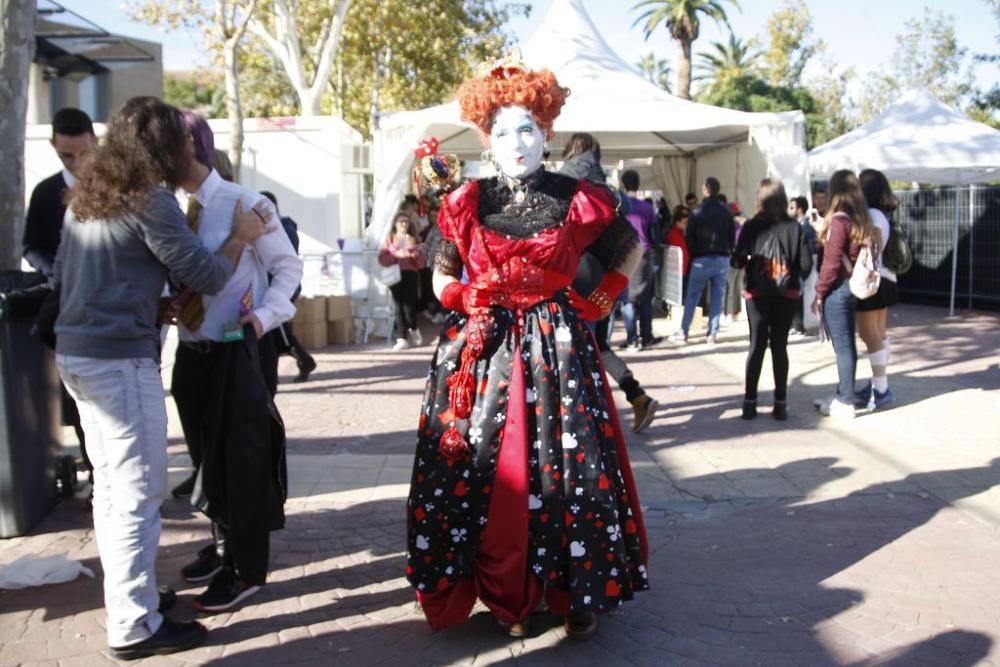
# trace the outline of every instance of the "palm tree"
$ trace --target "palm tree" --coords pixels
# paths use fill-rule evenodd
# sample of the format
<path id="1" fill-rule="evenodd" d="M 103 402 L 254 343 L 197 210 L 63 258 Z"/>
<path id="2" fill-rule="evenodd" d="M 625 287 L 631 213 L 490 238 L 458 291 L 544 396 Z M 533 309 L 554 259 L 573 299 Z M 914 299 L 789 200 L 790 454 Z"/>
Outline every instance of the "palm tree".
<path id="1" fill-rule="evenodd" d="M 633 10 L 645 9 L 632 26 L 642 23 L 645 37 L 648 41 L 655 28 L 662 24 L 679 44 L 678 87 L 678 96 L 684 99 L 691 99 L 690 91 L 691 83 L 691 62 L 692 43 L 699 37 L 701 16 L 729 24 L 724 5 L 728 3 L 740 9 L 739 0 L 642 0 L 634 6 Z"/>
<path id="2" fill-rule="evenodd" d="M 667 92 L 671 92 L 670 76 L 671 70 L 669 63 L 666 59 L 660 59 L 656 57 L 655 53 L 651 52 L 641 56 L 639 61 L 636 66 L 647 80 L 663 89 Z"/>
<path id="3" fill-rule="evenodd" d="M 729 79 L 755 73 L 754 59 L 758 56 L 758 50 L 753 43 L 745 42 L 731 32 L 727 43 L 717 42 L 712 42 L 708 53 L 699 53 L 699 61 L 696 66 L 697 73 L 696 80 L 709 80 L 713 86 L 723 83 Z"/>

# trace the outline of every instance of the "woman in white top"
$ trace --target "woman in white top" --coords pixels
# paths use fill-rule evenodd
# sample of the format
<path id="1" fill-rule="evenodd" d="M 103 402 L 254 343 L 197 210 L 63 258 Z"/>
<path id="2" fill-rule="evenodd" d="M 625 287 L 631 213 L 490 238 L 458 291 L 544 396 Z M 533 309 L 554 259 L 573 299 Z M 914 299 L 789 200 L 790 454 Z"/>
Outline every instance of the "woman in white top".
<path id="1" fill-rule="evenodd" d="M 889 217 L 898 206 L 898 201 L 894 196 L 887 178 L 882 172 L 872 169 L 865 169 L 858 176 L 868 206 L 874 229 L 874 237 L 877 244 L 881 279 L 878 292 L 870 298 L 857 302 L 857 331 L 867 348 L 872 371 L 872 380 L 857 392 L 857 407 L 883 408 L 896 400 L 896 396 L 889 386 L 887 372 L 890 352 L 887 331 L 887 308 L 898 303 L 897 275 L 885 267 L 882 256 L 890 234 Z"/>

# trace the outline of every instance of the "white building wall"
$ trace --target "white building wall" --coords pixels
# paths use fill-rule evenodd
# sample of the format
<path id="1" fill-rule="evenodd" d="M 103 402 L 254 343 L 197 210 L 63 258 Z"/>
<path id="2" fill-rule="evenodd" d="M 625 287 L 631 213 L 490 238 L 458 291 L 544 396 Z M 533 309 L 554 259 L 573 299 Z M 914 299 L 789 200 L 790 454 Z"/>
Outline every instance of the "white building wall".
<path id="1" fill-rule="evenodd" d="M 303 237 L 303 253 L 337 247 L 337 238 L 360 238 L 362 230 L 360 174 L 347 173 L 342 157 L 351 160 L 351 155 L 341 155 L 343 151 L 362 145 L 361 135 L 338 117 L 316 117 L 312 118 L 247 119 L 244 124 L 245 135 L 241 183 L 252 190 L 271 190 L 278 199 L 282 214 L 292 217 L 298 224 Z M 61 169 L 61 165 L 50 145 L 51 127 L 47 125 L 28 126 L 25 152 L 26 178 L 26 202 L 38 182 Z M 229 143 L 228 120 L 210 120 L 217 147 L 227 151 Z M 98 137 L 105 132 L 104 124 L 95 124 Z"/>

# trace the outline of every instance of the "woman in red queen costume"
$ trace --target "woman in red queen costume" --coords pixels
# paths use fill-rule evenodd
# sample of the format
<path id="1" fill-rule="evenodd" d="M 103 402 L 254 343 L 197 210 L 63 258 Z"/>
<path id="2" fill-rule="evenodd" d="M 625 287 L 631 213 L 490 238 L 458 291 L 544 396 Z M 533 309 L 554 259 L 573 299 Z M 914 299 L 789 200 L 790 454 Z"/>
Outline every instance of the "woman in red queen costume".
<path id="1" fill-rule="evenodd" d="M 468 182 L 443 200 L 438 221 L 443 238 L 434 259 L 434 289 L 442 304 L 453 312 L 442 331 L 429 373 L 419 425 L 417 450 L 408 503 L 408 577 L 434 630 L 463 624 L 479 598 L 513 637 L 529 633 L 528 617 L 544 600 L 550 613 L 564 615 L 567 635 L 586 639 L 597 629 L 596 614 L 613 609 L 648 587 L 646 534 L 621 428 L 596 345 L 586 320 L 598 320 L 607 313 L 643 253 L 629 223 L 616 214 L 617 199 L 603 186 L 546 171 L 541 165 L 544 143 L 568 93 L 548 70 L 529 71 L 511 55 L 484 75 L 466 82 L 458 92 L 463 119 L 478 126 L 487 138 L 499 170 L 497 177 Z M 585 299 L 570 288 L 582 253 L 589 248 L 606 269 L 596 289 Z M 464 267 L 470 282 L 460 282 Z"/>

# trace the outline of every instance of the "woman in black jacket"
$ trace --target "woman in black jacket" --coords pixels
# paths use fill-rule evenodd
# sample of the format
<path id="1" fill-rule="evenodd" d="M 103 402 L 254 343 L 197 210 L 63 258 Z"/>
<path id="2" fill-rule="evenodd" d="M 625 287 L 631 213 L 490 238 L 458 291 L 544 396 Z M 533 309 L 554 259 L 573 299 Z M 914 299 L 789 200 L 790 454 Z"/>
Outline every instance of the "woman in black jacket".
<path id="1" fill-rule="evenodd" d="M 746 364 L 745 394 L 741 416 L 748 420 L 756 417 L 757 388 L 766 348 L 770 345 L 775 386 L 775 397 L 772 415 L 777 420 L 787 419 L 787 378 L 789 365 L 787 351 L 788 332 L 801 294 L 802 281 L 810 274 L 812 262 L 800 224 L 788 216 L 788 198 L 780 180 L 763 179 L 757 188 L 754 218 L 744 225 L 730 264 L 735 268 L 746 268 L 745 296 L 750 330 L 750 349 Z"/>

